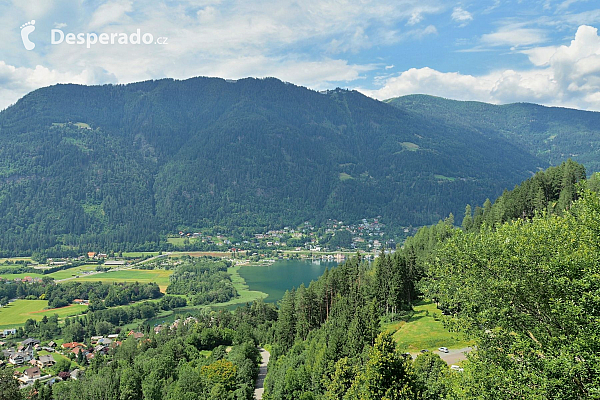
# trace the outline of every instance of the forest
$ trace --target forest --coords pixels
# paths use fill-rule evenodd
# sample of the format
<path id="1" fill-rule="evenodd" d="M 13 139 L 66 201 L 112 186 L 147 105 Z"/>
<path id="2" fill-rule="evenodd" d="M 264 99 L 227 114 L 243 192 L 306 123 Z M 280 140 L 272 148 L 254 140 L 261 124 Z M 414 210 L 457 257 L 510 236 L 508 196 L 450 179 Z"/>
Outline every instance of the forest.
<path id="1" fill-rule="evenodd" d="M 137 343 L 133 337 L 104 358 L 93 359 L 81 380 L 58 383 L 29 393 L 32 399 L 139 399 L 250 399 L 256 372 L 258 344 L 270 346 L 271 358 L 265 384 L 264 399 L 504 399 L 508 398 L 555 399 L 597 398 L 600 390 L 599 308 L 600 282 L 597 267 L 600 262 L 600 199 L 596 174 L 586 181 L 584 167 L 570 160 L 540 173 L 480 208 L 467 207 L 461 228 L 455 226 L 453 215 L 435 225 L 423 228 L 392 254 L 383 253 L 371 263 L 357 256 L 326 272 L 317 280 L 287 292 L 277 306 L 259 300 L 233 310 L 201 311 L 192 322 L 156 332 L 147 329 L 147 340 Z M 443 321 L 447 329 L 463 333 L 475 342 L 476 351 L 470 353 L 461 372 L 451 370 L 436 353 L 420 353 L 415 359 L 399 351 L 390 333 L 381 331 L 381 322 L 404 320 L 418 298 L 433 299 L 444 313 Z M 127 323 L 129 310 L 157 310 L 158 302 L 94 311 L 82 319 L 70 319 L 64 330 L 73 340 L 93 335 L 120 311 L 122 320 L 112 319 L 113 327 Z M 181 276 L 210 272 L 202 260 L 179 270 Z"/>
<path id="2" fill-rule="evenodd" d="M 330 218 L 351 223 L 377 217 L 391 229 L 431 224 L 451 213 L 457 214 L 467 203 L 480 203 L 550 165 L 500 135 L 416 115 L 367 97 L 355 91 L 335 90 L 321 93 L 272 79 L 245 79 L 234 82 L 213 78 L 195 78 L 183 81 L 168 79 L 123 85 L 86 86 L 57 85 L 34 91 L 0 113 L 0 244 L 0 256 L 32 255 L 37 258 L 75 256 L 92 250 L 105 252 L 171 250 L 165 235 L 178 231 L 193 232 L 208 227 L 231 234 L 240 230 L 250 234 L 302 224 L 307 220 L 317 227 Z"/>

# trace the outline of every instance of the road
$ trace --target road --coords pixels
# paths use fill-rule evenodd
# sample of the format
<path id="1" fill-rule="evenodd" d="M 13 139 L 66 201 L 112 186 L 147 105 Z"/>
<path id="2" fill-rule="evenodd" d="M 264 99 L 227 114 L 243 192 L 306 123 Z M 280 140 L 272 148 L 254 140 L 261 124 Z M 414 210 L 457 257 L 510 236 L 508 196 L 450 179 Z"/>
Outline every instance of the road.
<path id="1" fill-rule="evenodd" d="M 264 380 L 266 376 L 267 372 L 267 367 L 270 357 L 270 353 L 263 348 L 259 348 L 261 356 L 261 362 L 259 366 L 259 372 L 255 386 L 255 399 L 261 400 L 263 395 L 264 389 Z"/>

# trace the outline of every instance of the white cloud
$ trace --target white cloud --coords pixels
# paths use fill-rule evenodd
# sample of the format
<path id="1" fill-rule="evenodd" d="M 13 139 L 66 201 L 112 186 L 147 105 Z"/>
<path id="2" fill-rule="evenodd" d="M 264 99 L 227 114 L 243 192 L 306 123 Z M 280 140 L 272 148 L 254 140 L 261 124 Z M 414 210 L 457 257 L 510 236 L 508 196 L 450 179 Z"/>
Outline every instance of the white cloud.
<path id="1" fill-rule="evenodd" d="M 419 23 L 423 20 L 423 17 L 421 13 L 419 12 L 414 12 L 410 17 L 407 23 L 405 24 L 410 26 L 415 25 Z"/>
<path id="2" fill-rule="evenodd" d="M 76 74 L 69 73 L 65 73 L 38 65 L 34 68 L 17 67 L 7 64 L 3 61 L 0 61 L 0 110 L 16 102 L 23 94 L 39 88 L 59 83 L 95 84 L 102 83 L 116 83 L 116 78 L 110 74 L 98 68 L 85 69 Z"/>
<path id="3" fill-rule="evenodd" d="M 451 15 L 452 20 L 459 23 L 461 27 L 462 27 L 466 26 L 469 22 L 473 20 L 473 17 L 471 13 L 461 7 L 455 7 Z"/>
<path id="4" fill-rule="evenodd" d="M 600 111 L 600 39 L 597 28 L 589 26 L 580 26 L 569 46 L 535 48 L 525 51 L 533 65 L 531 69 L 518 71 L 512 70 L 495 71 L 479 76 L 462 74 L 455 72 L 441 72 L 430 68 L 410 69 L 386 80 L 382 88 L 375 90 L 361 90 L 366 94 L 379 99 L 383 99 L 415 93 L 423 93 L 462 100 L 476 100 L 494 103 L 520 102 L 525 101 L 556 106 L 565 106 Z"/>
<path id="5" fill-rule="evenodd" d="M 524 46 L 537 44 L 545 42 L 547 38 L 545 31 L 541 29 L 533 28 L 524 28 L 513 25 L 509 25 L 503 27 L 497 31 L 492 33 L 482 35 L 481 40 L 482 44 L 490 46 Z"/>
<path id="6" fill-rule="evenodd" d="M 89 25 L 89 29 L 95 30 L 110 24 L 120 24 L 127 20 L 127 13 L 134 11 L 132 1 L 128 0 L 116 0 L 100 5 L 96 10 L 92 16 Z"/>

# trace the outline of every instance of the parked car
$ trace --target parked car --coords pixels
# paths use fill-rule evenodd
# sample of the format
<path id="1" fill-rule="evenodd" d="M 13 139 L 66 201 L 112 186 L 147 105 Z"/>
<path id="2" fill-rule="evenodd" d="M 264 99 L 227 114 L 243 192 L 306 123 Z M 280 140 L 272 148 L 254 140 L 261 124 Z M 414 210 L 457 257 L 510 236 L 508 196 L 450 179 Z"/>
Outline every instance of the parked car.
<path id="1" fill-rule="evenodd" d="M 419 352 L 424 353 L 426 353 L 430 351 L 426 349 L 425 349 L 424 349 Z"/>
<path id="2" fill-rule="evenodd" d="M 439 346 L 438 351 L 445 353 L 449 353 L 449 352 L 448 348 L 444 347 L 440 347 Z"/>
<path id="3" fill-rule="evenodd" d="M 464 370 L 463 368 L 457 365 L 451 365 L 450 369 L 454 371 L 463 372 Z"/>

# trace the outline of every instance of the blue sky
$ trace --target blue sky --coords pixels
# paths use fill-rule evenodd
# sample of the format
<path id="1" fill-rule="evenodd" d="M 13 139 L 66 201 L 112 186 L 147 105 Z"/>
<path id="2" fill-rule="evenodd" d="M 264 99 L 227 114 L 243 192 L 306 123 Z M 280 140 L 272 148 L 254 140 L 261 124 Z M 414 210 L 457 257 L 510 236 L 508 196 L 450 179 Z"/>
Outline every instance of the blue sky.
<path id="1" fill-rule="evenodd" d="M 77 0 L 0 0 L 0 110 L 11 104 L 30 91 L 52 84 L 70 82 L 85 84 L 123 83 L 167 77 L 183 79 L 195 76 L 216 76 L 231 79 L 272 76 L 318 90 L 340 87 L 355 89 L 375 98 L 382 99 L 414 93 L 424 93 L 462 100 L 477 100 L 500 104 L 520 101 L 600 111 L 600 8 L 597 1 L 586 0 L 494 1 L 387 0 L 373 1 L 316 0 L 296 1 L 272 0 L 182 0 L 156 1 L 115 0 L 107 1 Z M 92 44 L 51 44 L 51 29 L 58 29 L 65 34 L 115 35 L 151 34 L 153 39 L 166 38 L 168 44 Z M 35 48 L 29 51 L 24 48 L 21 26 L 28 22 L 36 28 L 28 36 Z"/>

